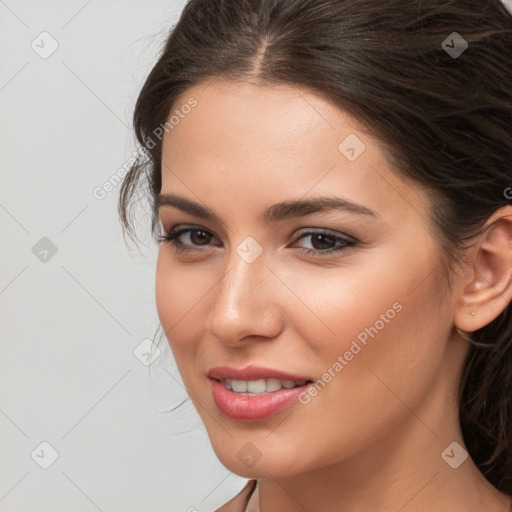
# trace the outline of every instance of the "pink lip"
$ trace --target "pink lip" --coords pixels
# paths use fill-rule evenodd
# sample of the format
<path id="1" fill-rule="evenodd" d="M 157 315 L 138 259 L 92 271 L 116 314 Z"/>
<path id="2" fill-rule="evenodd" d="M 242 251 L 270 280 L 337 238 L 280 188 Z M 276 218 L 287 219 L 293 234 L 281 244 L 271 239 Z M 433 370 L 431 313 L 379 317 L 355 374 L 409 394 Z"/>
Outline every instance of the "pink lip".
<path id="1" fill-rule="evenodd" d="M 226 388 L 222 383 L 210 377 L 210 382 L 214 400 L 220 411 L 226 416 L 235 420 L 248 421 L 255 421 L 265 419 L 276 414 L 297 401 L 299 395 L 306 390 L 307 387 L 314 383 L 309 383 L 290 389 L 283 388 L 275 392 L 253 396 L 238 394 Z"/>
<path id="2" fill-rule="evenodd" d="M 295 375 L 290 373 L 285 372 L 262 367 L 253 365 L 249 365 L 244 368 L 238 369 L 227 366 L 221 366 L 212 368 L 208 371 L 207 376 L 214 379 L 256 380 L 274 378 L 281 380 L 299 381 L 304 380 L 313 380 L 311 377 Z"/>
<path id="3" fill-rule="evenodd" d="M 253 365 L 249 365 L 244 368 L 238 369 L 227 366 L 223 366 L 212 368 L 208 371 L 214 401 L 221 412 L 226 416 L 233 419 L 244 421 L 253 421 L 262 420 L 276 414 L 297 401 L 298 397 L 312 382 L 290 389 L 283 388 L 275 392 L 253 396 L 238 394 L 226 388 L 218 379 L 254 380 L 274 378 L 279 380 L 302 381 L 313 381 L 309 376 L 303 376 Z"/>

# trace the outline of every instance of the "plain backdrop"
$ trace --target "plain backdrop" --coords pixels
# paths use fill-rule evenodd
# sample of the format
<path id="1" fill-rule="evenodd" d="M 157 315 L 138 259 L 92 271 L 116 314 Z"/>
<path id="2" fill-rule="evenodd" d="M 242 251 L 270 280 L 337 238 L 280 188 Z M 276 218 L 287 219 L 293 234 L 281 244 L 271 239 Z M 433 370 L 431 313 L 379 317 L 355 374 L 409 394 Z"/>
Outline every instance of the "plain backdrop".
<path id="1" fill-rule="evenodd" d="M 176 23 L 185 0 L 0 0 L 0 219 L 1 235 L 0 288 L 0 512 L 195 512 L 212 511 L 237 493 L 247 481 L 224 468 L 214 455 L 199 416 L 189 401 L 175 412 L 168 412 L 187 397 L 165 339 L 150 357 L 147 353 L 159 325 L 154 298 L 156 247 L 149 235 L 149 218 L 140 217 L 139 236 L 147 238 L 143 246 L 125 245 L 117 215 L 118 185 L 108 186 L 136 149 L 131 120 L 136 97 L 161 48 L 169 29 Z"/>

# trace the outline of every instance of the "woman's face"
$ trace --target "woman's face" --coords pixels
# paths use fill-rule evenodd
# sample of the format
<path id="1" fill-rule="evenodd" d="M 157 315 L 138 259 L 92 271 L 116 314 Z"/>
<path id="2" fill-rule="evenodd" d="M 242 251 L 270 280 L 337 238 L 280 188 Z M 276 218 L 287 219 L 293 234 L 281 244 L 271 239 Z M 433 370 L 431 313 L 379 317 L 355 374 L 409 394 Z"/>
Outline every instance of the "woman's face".
<path id="1" fill-rule="evenodd" d="M 438 243 L 431 232 L 427 194 L 394 174 L 375 140 L 359 127 L 354 119 L 315 94 L 293 86 L 265 87 L 252 84 L 215 81 L 190 88 L 173 110 L 181 112 L 163 138 L 162 195 L 173 194 L 198 205 L 195 213 L 183 211 L 164 199 L 158 209 L 164 232 L 193 227 L 176 239 L 189 251 L 180 252 L 167 240 L 159 248 L 156 279 L 156 297 L 159 316 L 187 390 L 203 421 L 216 454 L 226 467 L 244 477 L 289 476 L 334 464 L 354 456 L 373 453 L 401 442 L 410 429 L 422 429 L 431 440 L 441 432 L 434 413 L 450 403 L 463 353 L 451 338 L 454 301 L 443 282 Z M 279 391 L 256 397 L 237 394 L 207 376 L 211 369 L 222 365 L 237 369 L 257 366 L 314 381 L 294 391 Z M 270 215 L 264 215 L 273 204 L 316 200 L 321 197 L 340 200 L 339 207 L 326 209 L 273 207 Z M 214 213 L 210 218 L 199 215 L 200 207 Z M 245 378 L 258 381 L 265 372 Z M 261 382 L 249 386 L 256 392 Z M 453 358 L 454 345 L 460 357 Z"/>

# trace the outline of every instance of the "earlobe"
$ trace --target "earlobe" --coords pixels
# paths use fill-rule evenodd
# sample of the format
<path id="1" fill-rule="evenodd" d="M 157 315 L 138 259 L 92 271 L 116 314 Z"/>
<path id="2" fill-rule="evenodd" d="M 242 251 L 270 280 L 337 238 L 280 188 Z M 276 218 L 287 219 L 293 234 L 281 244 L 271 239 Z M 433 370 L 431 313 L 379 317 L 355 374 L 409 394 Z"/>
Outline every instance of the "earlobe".
<path id="1" fill-rule="evenodd" d="M 471 256 L 467 262 L 468 267 L 467 278 L 456 308 L 454 320 L 456 328 L 466 332 L 473 332 L 487 325 L 500 315 L 507 306 L 512 298 L 512 206 L 507 206 L 497 211 L 489 220 L 475 247 L 471 251 Z"/>

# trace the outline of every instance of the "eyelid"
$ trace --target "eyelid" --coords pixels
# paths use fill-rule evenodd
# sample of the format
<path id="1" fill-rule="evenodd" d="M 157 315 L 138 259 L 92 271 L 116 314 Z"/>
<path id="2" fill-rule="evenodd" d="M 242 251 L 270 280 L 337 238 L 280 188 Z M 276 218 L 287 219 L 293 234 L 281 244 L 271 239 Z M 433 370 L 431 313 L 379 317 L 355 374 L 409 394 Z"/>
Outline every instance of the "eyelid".
<path id="1" fill-rule="evenodd" d="M 308 228 L 301 228 L 298 235 L 296 236 L 295 241 L 304 234 L 312 234 L 310 233 L 319 234 L 323 234 L 338 238 L 342 238 L 349 241 L 356 243 L 357 241 L 355 238 L 343 232 L 340 232 L 332 229 L 326 228 L 322 228 L 314 227 Z"/>
<path id="2" fill-rule="evenodd" d="M 213 231 L 208 228 L 202 226 L 190 224 L 178 224 L 169 230 L 169 233 L 178 233 L 183 234 L 192 231 L 203 231 L 209 235 L 213 238 L 217 238 L 219 241 L 219 237 L 213 233 Z"/>

